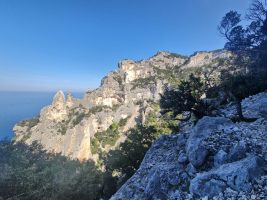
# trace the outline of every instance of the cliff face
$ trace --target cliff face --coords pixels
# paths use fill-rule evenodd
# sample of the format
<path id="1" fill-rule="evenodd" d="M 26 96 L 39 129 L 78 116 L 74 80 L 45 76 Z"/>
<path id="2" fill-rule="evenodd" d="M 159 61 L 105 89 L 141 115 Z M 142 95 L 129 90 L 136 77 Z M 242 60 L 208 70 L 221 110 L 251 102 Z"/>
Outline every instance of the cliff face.
<path id="1" fill-rule="evenodd" d="M 235 111 L 233 105 L 226 106 L 222 111 L 222 116 L 210 117 L 204 117 L 198 121 L 196 125 L 190 124 L 186 126 L 179 133 L 168 136 L 165 135 L 155 142 L 146 154 L 139 168 L 136 172 L 120 189 L 111 199 L 113 200 L 126 199 L 136 200 L 157 199 L 175 200 L 212 199 L 216 200 L 233 199 L 241 199 L 245 200 L 256 199 L 267 199 L 267 97 L 267 93 L 261 93 L 243 100 L 242 105 L 244 109 L 245 117 L 257 119 L 253 122 L 245 122 L 233 123 L 229 118 Z"/>
<path id="2" fill-rule="evenodd" d="M 95 90 L 86 92 L 83 99 L 76 99 L 69 94 L 66 99 L 64 94 L 61 90 L 56 94 L 51 105 L 42 109 L 39 117 L 30 120 L 26 120 L 19 123 L 14 127 L 15 136 L 15 141 L 21 141 L 30 144 L 36 141 L 42 144 L 45 149 L 68 156 L 72 158 L 77 158 L 81 160 L 85 160 L 90 158 L 97 159 L 96 152 L 92 153 L 91 141 L 95 134 L 104 134 L 107 129 L 114 123 L 119 124 L 119 133 L 116 144 L 107 144 L 101 147 L 103 150 L 108 151 L 126 139 L 125 131 L 144 120 L 145 112 L 140 110 L 149 109 L 149 102 L 157 102 L 166 85 L 177 82 L 189 73 L 197 73 L 202 76 L 206 73 L 210 73 L 214 76 L 218 76 L 220 70 L 226 67 L 226 61 L 232 56 L 227 52 L 222 50 L 211 52 L 199 52 L 189 57 L 179 55 L 167 52 L 160 52 L 147 60 L 140 61 L 124 60 L 118 63 L 118 69 L 107 75 L 102 81 L 100 87 Z"/>

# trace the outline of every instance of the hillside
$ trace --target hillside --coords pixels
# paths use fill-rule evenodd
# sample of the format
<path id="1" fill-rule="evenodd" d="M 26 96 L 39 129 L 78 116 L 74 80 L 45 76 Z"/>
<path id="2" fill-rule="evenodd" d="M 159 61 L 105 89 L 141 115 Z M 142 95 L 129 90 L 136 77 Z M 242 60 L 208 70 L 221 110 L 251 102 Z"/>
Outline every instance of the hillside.
<path id="1" fill-rule="evenodd" d="M 152 110 L 156 111 L 150 104 L 159 102 L 160 96 L 166 86 L 178 84 L 180 80 L 185 78 L 191 73 L 204 77 L 207 76 L 217 78 L 222 70 L 229 69 L 231 53 L 222 50 L 207 52 L 198 52 L 189 57 L 167 52 L 159 52 L 155 55 L 147 60 L 138 61 L 126 60 L 119 62 L 117 69 L 106 76 L 101 82 L 101 86 L 95 90 L 86 92 L 83 99 L 76 99 L 69 94 L 65 97 L 64 93 L 60 91 L 55 95 L 52 104 L 42 109 L 39 116 L 33 119 L 25 120 L 17 124 L 14 128 L 16 142 L 21 141 L 27 144 L 32 144 L 35 140 L 42 145 L 46 150 L 81 160 L 98 159 L 97 152 L 100 150 L 106 152 L 114 148 L 126 138 L 126 131 L 133 127 L 137 124 L 144 123 L 146 115 Z M 116 127 L 116 131 L 109 134 L 111 126 Z"/>
<path id="2" fill-rule="evenodd" d="M 149 199 L 173 200 L 210 199 L 218 200 L 231 199 L 240 199 L 244 200 L 257 199 L 267 199 L 267 134 L 267 93 L 262 93 L 247 98 L 242 101 L 245 117 L 256 118 L 255 122 L 244 122 L 234 123 L 229 119 L 235 112 L 233 105 L 227 105 L 221 110 L 222 115 L 213 117 L 207 116 L 199 120 L 196 125 L 186 123 L 183 130 L 178 133 L 168 136 L 163 136 L 155 142 L 146 154 L 139 168 L 136 172 L 119 190 L 111 199 L 113 200 L 126 199 L 136 200 Z"/>
<path id="3" fill-rule="evenodd" d="M 267 199 L 267 14 L 267 2 L 262 0 L 253 0 L 245 13 L 240 13 L 232 9 L 223 16 L 217 27 L 218 33 L 225 41 L 223 49 L 211 51 L 200 51 L 188 56 L 162 51 L 147 59 L 138 61 L 127 59 L 120 61 L 116 69 L 103 78 L 99 87 L 93 90 L 87 90 L 81 99 L 74 98 L 71 93 L 67 94 L 60 90 L 55 95 L 51 104 L 41 109 L 40 114 L 34 118 L 21 121 L 14 126 L 15 138 L 11 141 L 1 141 L 0 146 L 0 199 L 75 199 L 148 200 L 254 200 Z M 197 44 L 208 29 L 209 20 L 202 20 L 197 24 L 193 23 L 201 18 L 207 6 L 201 5 L 187 17 L 169 18 L 167 20 L 156 12 L 156 17 L 149 13 L 154 3 L 148 4 L 149 9 L 138 8 L 145 11 L 145 16 L 137 12 L 132 13 L 130 8 L 120 10 L 131 14 L 132 19 L 143 17 L 139 23 L 128 23 L 127 17 L 122 19 L 123 25 L 138 25 L 136 29 L 130 29 L 130 34 L 124 35 L 119 25 L 120 34 L 112 34 L 105 38 L 107 32 L 96 32 L 101 38 L 101 44 L 96 40 L 99 52 L 94 50 L 87 55 L 107 60 L 114 54 L 121 55 L 131 48 L 130 54 L 138 45 L 126 45 L 136 40 L 129 40 L 123 36 L 131 37 L 135 30 L 145 30 L 136 35 L 153 39 L 147 30 L 160 34 L 167 30 L 171 33 L 159 35 L 160 40 L 148 43 L 135 42 L 144 46 L 138 54 L 146 51 L 146 46 L 151 49 L 150 45 L 167 46 L 167 48 L 178 48 L 175 41 L 190 38 L 190 41 L 178 42 L 186 53 Z M 209 6 L 208 12 L 213 11 L 212 19 L 216 19 L 226 8 L 224 4 L 217 9 Z M 178 31 L 187 35 L 182 37 L 174 31 L 175 22 L 184 23 L 188 30 Z M 220 45 L 220 40 L 208 35 L 207 41 L 201 40 L 203 47 L 207 44 Z M 106 50 L 111 44 L 106 39 L 111 39 L 113 44 L 121 44 L 127 47 L 118 49 L 113 52 Z M 142 29 L 142 22 L 147 20 L 147 15 L 157 21 Z M 78 57 L 73 54 L 72 58 L 82 58 L 89 52 L 79 47 L 82 51 Z M 166 14 L 180 13 L 165 8 Z M 72 71 L 65 67 L 64 75 L 68 74 L 72 75 Z M 191 16 L 199 11 L 201 15 L 199 19 Z M 158 31 L 146 28 L 156 24 Z M 179 1 L 179 8 L 186 12 L 186 8 Z M 161 40 L 162 35 L 169 36 L 169 41 Z M 91 38 L 86 33 L 86 41 Z M 110 8 L 103 14 L 109 14 Z M 160 27 L 158 22 L 164 22 Z"/>

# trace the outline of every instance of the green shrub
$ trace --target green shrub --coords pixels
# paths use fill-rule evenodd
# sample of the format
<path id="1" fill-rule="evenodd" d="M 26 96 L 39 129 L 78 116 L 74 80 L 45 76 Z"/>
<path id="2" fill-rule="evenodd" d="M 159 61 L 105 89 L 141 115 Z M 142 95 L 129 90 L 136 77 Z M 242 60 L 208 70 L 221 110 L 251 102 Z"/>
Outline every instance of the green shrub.
<path id="1" fill-rule="evenodd" d="M 58 155 L 46 153 L 42 147 L 36 143 L 35 143 L 30 146 L 25 145 L 21 143 L 13 144 L 8 142 L 0 141 L 0 186 L 1 196 L 5 199 L 66 199 L 100 199 L 100 196 L 103 184 L 104 177 L 102 172 L 96 168 L 95 163 L 91 161 L 82 162 L 82 163 L 76 160 L 71 160 L 65 157 Z"/>
<path id="2" fill-rule="evenodd" d="M 91 138 L 91 153 L 93 154 L 97 154 L 99 152 L 100 144 L 97 138 L 95 137 L 93 138 Z"/>
<path id="3" fill-rule="evenodd" d="M 107 130 L 102 132 L 98 132 L 95 134 L 95 138 L 98 140 L 102 147 L 105 147 L 107 145 L 114 146 L 120 135 L 118 130 L 119 126 L 118 123 L 113 122 Z"/>
<path id="4" fill-rule="evenodd" d="M 150 147 L 153 142 L 159 137 L 160 133 L 157 132 L 157 130 L 150 126 L 136 126 L 136 127 L 128 131 L 128 136 L 125 142 L 121 143 L 119 147 L 115 150 L 109 152 L 106 156 L 104 160 L 105 166 L 106 166 L 106 170 L 112 174 L 112 172 L 117 172 L 117 174 L 120 174 L 118 178 L 121 181 L 117 184 L 121 185 L 130 177 L 131 177 L 138 168 L 143 159 L 146 152 Z"/>
<path id="5" fill-rule="evenodd" d="M 131 116 L 128 116 L 128 117 L 120 119 L 119 124 L 118 122 L 119 127 L 124 127 L 127 123 L 127 122 Z"/>
<path id="6" fill-rule="evenodd" d="M 168 80 L 170 83 L 178 81 L 177 80 L 176 76 L 175 78 L 175 73 L 174 73 L 172 68 L 168 69 L 162 69 L 158 67 L 153 66 L 153 68 L 157 75 L 157 78 L 161 80 Z"/>
<path id="7" fill-rule="evenodd" d="M 122 104 L 117 104 L 113 105 L 111 109 L 112 109 L 113 112 L 117 111 L 121 105 Z"/>
<path id="8" fill-rule="evenodd" d="M 121 86 L 123 82 L 122 77 L 118 74 L 117 74 L 113 77 L 115 81 L 117 81 L 120 86 Z"/>
<path id="9" fill-rule="evenodd" d="M 104 109 L 108 109 L 110 107 L 103 105 L 104 106 L 100 105 L 97 105 L 99 106 L 94 106 L 90 108 L 89 109 L 89 113 L 88 111 L 87 116 L 90 116 L 91 114 L 95 114 L 104 110 Z"/>
<path id="10" fill-rule="evenodd" d="M 179 126 L 179 121 L 175 120 L 171 120 L 170 118 L 167 119 L 163 117 L 157 117 L 156 112 L 154 111 L 150 111 L 147 115 L 145 125 L 148 126 L 154 127 L 154 128 L 160 135 L 163 134 L 171 134 L 171 133 L 179 131 L 178 124 Z"/>
<path id="11" fill-rule="evenodd" d="M 147 85 L 154 84 L 156 84 L 156 78 L 155 76 L 151 76 L 146 78 L 141 78 L 134 80 L 132 84 L 133 84 L 132 88 L 130 89 L 133 90 L 137 88 L 140 88 L 147 87 Z"/>
<path id="12" fill-rule="evenodd" d="M 176 118 L 176 117 L 185 113 L 185 112 L 189 112 L 189 114 L 186 118 L 180 119 L 182 120 L 188 120 L 191 118 L 191 114 L 194 114 L 198 119 L 207 114 L 207 110 L 205 105 L 200 97 L 204 94 L 204 90 L 203 85 L 204 85 L 200 79 L 191 74 L 188 80 L 185 80 L 181 81 L 181 82 L 177 88 L 166 88 L 166 89 L 160 100 L 161 113 L 167 115 L 171 114 L 172 118 L 174 119 L 178 119 L 180 118 Z"/>
<path id="13" fill-rule="evenodd" d="M 165 56 L 168 58 L 181 58 L 186 59 L 189 57 L 178 54 L 174 53 L 170 53 L 170 55 Z"/>
<path id="14" fill-rule="evenodd" d="M 31 132 L 26 132 L 28 133 L 24 134 L 20 141 L 23 142 L 24 142 L 30 138 L 31 136 Z"/>
<path id="15" fill-rule="evenodd" d="M 27 119 L 29 120 L 24 120 L 19 123 L 18 124 L 18 125 L 23 127 L 26 126 L 30 129 L 35 126 L 39 123 L 39 117 L 35 117 L 37 118 Z"/>
<path id="16" fill-rule="evenodd" d="M 266 72 L 259 75 L 252 73 L 242 74 L 230 75 L 230 73 L 222 83 L 221 85 L 223 89 L 228 96 L 236 105 L 236 109 L 238 116 L 239 119 L 236 120 L 245 120 L 247 119 L 243 116 L 242 105 L 241 103 L 243 99 L 251 95 L 254 95 L 267 89 L 267 74 Z"/>
<path id="17" fill-rule="evenodd" d="M 68 123 L 65 123 L 63 122 L 58 124 L 59 128 L 58 129 L 58 133 L 62 134 L 60 135 L 65 135 L 67 131 L 68 127 Z"/>
<path id="18" fill-rule="evenodd" d="M 76 112 L 74 116 L 74 119 L 72 121 L 72 126 L 74 127 L 80 123 L 84 118 L 85 117 L 85 113 L 84 112 L 80 113 L 81 112 Z"/>

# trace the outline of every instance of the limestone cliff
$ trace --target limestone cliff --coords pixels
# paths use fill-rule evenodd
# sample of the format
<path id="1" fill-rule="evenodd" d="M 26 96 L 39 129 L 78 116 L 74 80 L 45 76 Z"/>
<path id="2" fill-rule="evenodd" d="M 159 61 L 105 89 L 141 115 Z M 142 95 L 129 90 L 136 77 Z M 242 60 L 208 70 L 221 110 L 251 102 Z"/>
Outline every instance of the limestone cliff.
<path id="1" fill-rule="evenodd" d="M 65 94 L 61 90 L 55 95 L 52 104 L 42 109 L 39 116 L 34 119 L 26 120 L 19 123 L 14 127 L 15 136 L 15 141 L 21 141 L 30 144 L 36 141 L 40 143 L 49 151 L 57 153 L 82 160 L 91 158 L 97 159 L 96 151 L 92 152 L 92 140 L 96 135 L 103 134 L 114 122 L 119 125 L 119 134 L 116 138 L 117 142 L 103 145 L 101 147 L 104 151 L 108 151 L 120 143 L 124 141 L 126 137 L 125 132 L 132 127 L 144 120 L 145 112 L 141 112 L 143 107 L 149 107 L 149 102 L 157 102 L 165 86 L 178 83 L 180 79 L 186 77 L 190 72 L 202 76 L 209 74 L 215 77 L 219 75 L 220 71 L 228 67 L 231 54 L 223 50 L 209 52 L 199 52 L 189 57 L 167 52 L 159 52 L 149 59 L 140 61 L 126 60 L 119 62 L 117 69 L 106 76 L 101 82 L 101 86 L 95 90 L 86 92 L 83 99 L 76 99 L 69 94 L 65 100 Z"/>

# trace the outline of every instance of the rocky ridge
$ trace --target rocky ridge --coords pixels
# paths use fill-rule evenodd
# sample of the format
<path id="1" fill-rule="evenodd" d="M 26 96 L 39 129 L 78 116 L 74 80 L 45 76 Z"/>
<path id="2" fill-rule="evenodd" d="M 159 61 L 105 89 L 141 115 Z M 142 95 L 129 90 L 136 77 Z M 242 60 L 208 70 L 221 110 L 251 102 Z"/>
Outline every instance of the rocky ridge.
<path id="1" fill-rule="evenodd" d="M 21 141 L 30 144 L 36 141 L 43 145 L 46 150 L 64 155 L 78 160 L 97 159 L 97 154 L 92 151 L 92 140 L 96 135 L 103 134 L 114 123 L 119 124 L 119 135 L 116 144 L 107 144 L 101 147 L 105 152 L 115 147 L 127 137 L 124 133 L 130 128 L 145 121 L 145 117 L 151 108 L 149 102 L 157 102 L 166 85 L 175 84 L 190 73 L 200 74 L 198 75 L 209 74 L 215 77 L 219 74 L 221 69 L 228 67 L 231 54 L 223 50 L 209 52 L 198 52 L 189 57 L 183 56 L 168 52 L 159 52 L 154 56 L 146 60 L 140 61 L 124 60 L 118 63 L 118 69 L 108 74 L 101 82 L 101 86 L 95 90 L 86 92 L 83 99 L 76 99 L 69 94 L 65 97 L 64 93 L 60 91 L 55 95 L 52 104 L 42 109 L 39 116 L 34 119 L 26 120 L 19 123 L 14 127 L 15 137 L 16 142 Z"/>
<path id="2" fill-rule="evenodd" d="M 207 116 L 199 120 L 196 125 L 190 124 L 183 127 L 179 133 L 168 136 L 164 135 L 154 143 L 147 153 L 139 168 L 136 172 L 119 190 L 111 199 L 113 200 L 124 199 L 140 200 L 143 199 L 178 200 L 201 199 L 205 200 L 212 199 L 216 200 L 233 199 L 245 200 L 254 199 L 267 199 L 267 93 L 262 93 L 242 100 L 242 105 L 246 117 L 257 119 L 252 122 L 242 122 L 234 123 L 229 119 L 235 111 L 233 105 L 228 105 L 223 108 L 220 116 L 211 117 Z"/>

